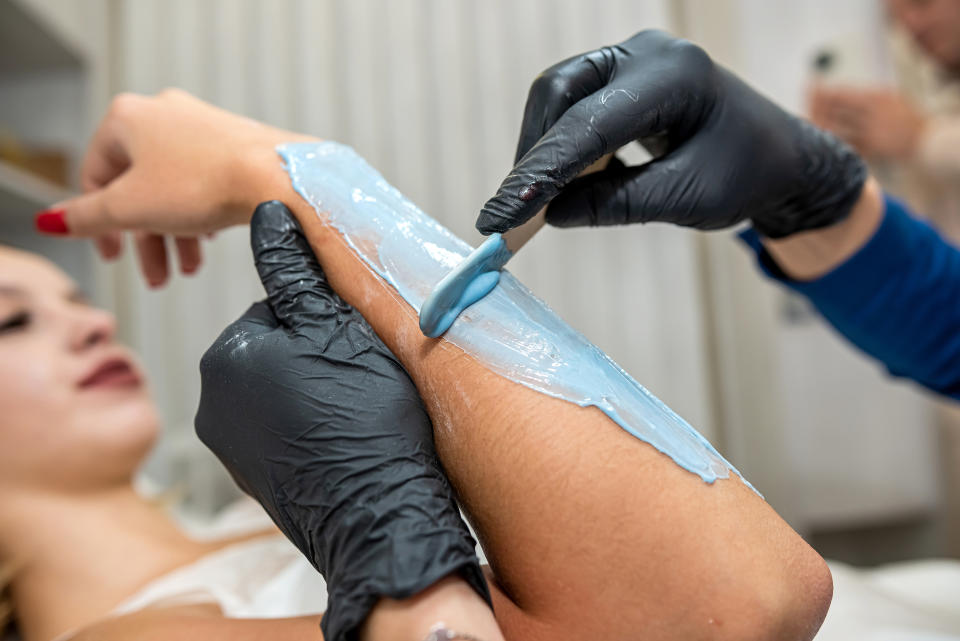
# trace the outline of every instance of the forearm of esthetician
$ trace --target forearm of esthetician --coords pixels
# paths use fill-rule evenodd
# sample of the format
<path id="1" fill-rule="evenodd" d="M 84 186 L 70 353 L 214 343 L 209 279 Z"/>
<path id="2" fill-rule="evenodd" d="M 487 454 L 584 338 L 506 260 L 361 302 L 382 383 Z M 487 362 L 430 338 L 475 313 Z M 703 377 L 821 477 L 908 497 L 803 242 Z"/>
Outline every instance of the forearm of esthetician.
<path id="1" fill-rule="evenodd" d="M 876 232 L 883 218 L 883 200 L 880 185 L 871 177 L 866 181 L 859 199 L 848 217 L 838 223 L 825 228 L 795 234 L 782 239 L 763 239 L 763 245 L 782 271 L 789 277 L 798 281 L 812 281 L 825 275 L 840 265 L 863 247 Z"/>

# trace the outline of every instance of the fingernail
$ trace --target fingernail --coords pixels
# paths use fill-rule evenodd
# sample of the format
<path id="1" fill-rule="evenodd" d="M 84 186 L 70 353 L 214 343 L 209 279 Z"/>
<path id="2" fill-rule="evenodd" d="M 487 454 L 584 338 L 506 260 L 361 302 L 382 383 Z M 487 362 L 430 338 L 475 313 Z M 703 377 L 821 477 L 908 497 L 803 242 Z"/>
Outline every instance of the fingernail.
<path id="1" fill-rule="evenodd" d="M 42 233 L 58 235 L 64 235 L 68 233 L 68 229 L 65 220 L 65 210 L 61 209 L 43 210 L 37 214 L 35 218 L 35 225 L 37 230 Z"/>

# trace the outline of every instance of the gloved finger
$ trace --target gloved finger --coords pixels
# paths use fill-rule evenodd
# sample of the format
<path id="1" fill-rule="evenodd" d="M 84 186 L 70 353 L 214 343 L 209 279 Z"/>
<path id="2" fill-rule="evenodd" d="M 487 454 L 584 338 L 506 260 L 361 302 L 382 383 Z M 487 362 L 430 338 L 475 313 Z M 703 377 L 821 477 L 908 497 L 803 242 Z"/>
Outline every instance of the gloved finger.
<path id="1" fill-rule="evenodd" d="M 516 165 L 502 183 L 496 195 L 485 204 L 478 217 L 476 227 L 482 233 L 503 232 L 525 222 L 546 205 L 581 172 L 607 153 L 611 153 L 631 141 L 660 130 L 660 117 L 651 113 L 650 102 L 657 104 L 657 95 L 642 95 L 632 90 L 607 87 L 583 99 L 567 110 L 553 126 Z"/>
<path id="2" fill-rule="evenodd" d="M 251 221 L 251 242 L 255 263 L 273 311 L 284 325 L 293 327 L 303 323 L 314 324 L 344 309 L 350 309 L 330 288 L 323 271 L 299 224 L 287 207 L 279 201 L 269 201 L 260 204 L 256 209 Z"/>
<path id="3" fill-rule="evenodd" d="M 572 57 L 560 62 L 541 73 L 531 85 L 526 104 L 514 163 L 518 162 L 571 106 L 605 86 L 610 79 L 613 58 L 608 47 Z"/>
<path id="4" fill-rule="evenodd" d="M 666 136 L 672 148 L 676 148 L 696 132 L 711 114 L 714 96 L 704 83 L 712 81 L 717 72 L 713 62 L 703 50 L 687 41 L 678 40 L 662 32 L 646 31 L 609 50 L 620 58 L 612 67 L 610 83 L 572 105 L 520 160 L 479 214 L 476 227 L 482 233 L 504 232 L 528 220 L 580 173 L 603 155 L 613 152 L 630 141 L 647 138 L 654 134 Z M 618 81 L 617 70 L 621 66 L 633 70 Z"/>
<path id="5" fill-rule="evenodd" d="M 268 335 L 277 329 L 278 323 L 267 302 L 259 301 L 251 306 L 242 316 L 225 328 L 200 360 L 201 390 L 200 404 L 195 419 L 195 431 L 202 442 L 226 463 L 233 477 L 244 491 L 256 497 L 256 488 L 263 485 L 262 476 L 267 473 L 263 465 L 252 464 L 248 457 L 260 455 L 257 448 L 238 447 L 237 427 L 243 427 L 243 421 L 230 420 L 230 413 L 237 403 L 238 387 L 248 380 L 249 371 L 257 366 L 256 357 L 250 348 L 251 344 L 260 346 L 254 339 Z M 249 472 L 250 478 L 238 477 L 233 471 L 238 465 Z M 243 393 L 250 390 L 239 390 Z"/>
<path id="6" fill-rule="evenodd" d="M 168 258 L 164 236 L 145 232 L 138 232 L 134 236 L 141 271 L 150 287 L 158 287 L 166 282 L 169 275 Z"/>
<path id="7" fill-rule="evenodd" d="M 199 239 L 190 237 L 176 237 L 174 240 L 179 262 L 181 273 L 186 274 L 191 274 L 197 271 L 202 263 L 202 251 L 200 246 Z"/>
<path id="8" fill-rule="evenodd" d="M 267 301 L 263 300 L 254 303 L 230 326 L 235 327 L 239 327 L 252 334 L 263 333 L 276 329 L 280 326 L 279 321 L 276 317 Z"/>
<path id="9" fill-rule="evenodd" d="M 669 222 L 682 224 L 685 207 L 680 203 L 704 203 L 709 195 L 698 192 L 705 187 L 686 169 L 683 155 L 665 157 L 639 166 L 612 166 L 605 170 L 579 178 L 569 185 L 554 198 L 546 212 L 546 219 L 549 224 L 559 227 L 599 226 L 653 222 Z"/>

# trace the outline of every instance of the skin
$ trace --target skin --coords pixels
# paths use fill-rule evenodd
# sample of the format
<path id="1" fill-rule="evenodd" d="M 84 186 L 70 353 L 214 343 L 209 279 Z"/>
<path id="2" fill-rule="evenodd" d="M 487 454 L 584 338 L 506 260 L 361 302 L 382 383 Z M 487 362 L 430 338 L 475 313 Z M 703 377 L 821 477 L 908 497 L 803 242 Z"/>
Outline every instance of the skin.
<path id="1" fill-rule="evenodd" d="M 71 630 L 82 629 L 77 639 L 138 639 L 168 637 L 240 641 L 263 638 L 322 639 L 317 616 L 257 621 L 227 620 L 216 607 L 171 608 L 104 620 L 109 611 L 147 582 L 239 540 L 199 543 L 187 538 L 160 507 L 141 498 L 131 487 L 132 477 L 154 443 L 159 428 L 156 410 L 133 354 L 115 342 L 115 321 L 109 313 L 89 306 L 67 276 L 43 258 L 0 247 L 0 433 L 0 560 L 14 564 L 13 594 L 20 631 L 26 641 L 49 640 Z M 502 639 L 490 610 L 463 581 L 450 578 L 402 604 L 387 601 L 369 621 L 363 638 L 419 641 L 433 624 L 441 620 L 475 629 L 491 640 Z M 123 384 L 89 387 L 78 385 L 106 359 L 118 359 L 130 366 L 130 380 Z M 65 545 L 63 523 L 69 523 L 69 545 Z"/>
<path id="2" fill-rule="evenodd" d="M 172 626 L 190 623 L 191 634 L 219 630 L 222 634 L 194 638 L 253 639 L 283 632 L 288 639 L 318 639 L 319 616 L 286 621 L 253 623 L 226 620 L 215 608 L 182 608 L 128 617 L 97 625 L 111 609 L 147 582 L 237 540 L 198 543 L 187 538 L 159 506 L 141 499 L 131 487 L 132 476 L 153 444 L 158 431 L 157 413 L 137 363 L 129 351 L 115 342 L 115 323 L 111 314 L 87 305 L 69 278 L 47 261 L 31 254 L 0 247 L 0 520 L 0 562 L 12 564 L 15 571 L 11 588 L 20 631 L 25 641 L 46 641 L 71 630 L 86 628 L 79 638 L 106 639 L 114 629 L 151 631 L 150 621 L 167 618 Z M 127 363 L 129 375 L 110 384 L 88 385 L 81 384 L 106 358 Z"/>
<path id="3" fill-rule="evenodd" d="M 148 150 L 156 166 L 169 168 L 162 184 L 183 184 L 171 172 L 211 176 L 212 185 L 224 179 L 225 191 L 205 190 L 209 210 L 204 220 L 192 220 L 190 229 L 199 234 L 223 226 L 224 220 L 242 224 L 258 202 L 277 197 L 295 211 L 335 290 L 363 314 L 410 372 L 433 418 L 439 454 L 489 555 L 497 617 L 506 639 L 646 638 L 650 639 L 812 639 L 830 603 L 832 583 L 824 561 L 760 499 L 736 478 L 708 485 L 647 445 L 630 436 L 594 408 L 582 408 L 540 394 L 498 376 L 444 340 L 429 340 L 420 335 L 415 312 L 350 251 L 343 238 L 294 193 L 273 149 L 276 144 L 298 138 L 292 133 L 232 121 L 232 142 L 226 146 L 212 123 L 206 140 L 192 141 L 199 149 L 226 149 L 225 165 L 204 165 L 210 158 L 186 157 L 183 164 L 163 162 L 163 156 L 181 157 L 177 130 L 193 130 L 191 120 L 217 120 L 223 112 L 175 91 L 153 98 L 135 97 L 150 116 L 143 123 L 164 123 L 171 133 Z M 93 206 L 76 215 L 67 203 L 68 223 L 78 233 L 93 234 L 133 228 L 183 232 L 188 212 L 167 209 L 163 216 L 112 207 L 107 217 Z M 413 604 L 383 601 L 370 617 L 368 632 L 379 616 L 406 615 Z M 124 117 L 128 128 L 140 127 L 136 109 L 114 109 Z"/>
<path id="4" fill-rule="evenodd" d="M 915 153 L 929 120 L 928 115 L 901 93 L 887 88 L 863 88 L 816 85 L 811 88 L 809 99 L 809 113 L 814 124 L 833 133 L 850 144 L 864 157 L 880 160 L 909 161 Z M 886 0 L 886 7 L 891 20 L 912 37 L 917 46 L 947 71 L 953 73 L 960 72 L 960 0 Z"/>
<path id="5" fill-rule="evenodd" d="M 251 155 L 250 175 L 260 176 L 263 192 L 279 196 L 293 208 L 337 293 L 359 309 L 412 376 L 434 420 L 438 452 L 487 551 L 497 586 L 495 605 L 506 638 L 543 639 L 626 638 L 638 634 L 647 639 L 806 639 L 816 631 L 829 603 L 832 582 L 822 561 L 765 503 L 736 478 L 707 485 L 652 448 L 630 436 L 595 408 L 583 408 L 546 396 L 502 378 L 445 341 L 426 339 L 419 331 L 416 313 L 351 251 L 342 237 L 292 192 L 285 174 L 273 158 L 261 164 Z M 589 602 L 588 609 L 570 606 Z"/>
<path id="6" fill-rule="evenodd" d="M 960 70 L 960 0 L 886 0 L 887 8 L 891 18 L 911 35 L 919 47 L 945 68 L 952 71 Z"/>
<path id="7" fill-rule="evenodd" d="M 304 140 L 308 137 L 283 132 L 204 104 L 179 91 L 170 89 L 157 98 L 126 94 L 115 100 L 93 138 L 81 170 L 85 195 L 50 208 L 66 210 L 69 227 L 93 237 L 105 258 L 118 257 L 122 232 L 115 228 L 117 216 L 124 216 L 123 228 L 133 234 L 143 276 L 151 286 L 164 283 L 172 271 L 166 245 L 172 239 L 184 272 L 199 267 L 200 239 L 219 229 L 248 219 L 252 211 L 250 186 L 241 178 L 234 151 L 262 152 L 264 140 Z M 105 528 L 103 521 L 85 516 L 98 510 L 101 516 L 117 511 L 139 514 L 124 540 L 132 545 L 158 531 L 174 543 L 175 550 L 138 551 L 132 558 L 160 556 L 162 560 L 139 570 L 125 566 L 123 584 L 92 598 L 105 550 L 120 549 L 119 543 L 93 537 L 83 557 L 93 560 L 81 579 L 70 584 L 84 587 L 84 598 L 74 595 L 57 601 L 73 605 L 59 614 L 51 614 L 51 595 L 57 594 L 65 568 L 76 560 L 72 554 L 40 572 L 20 573 L 14 587 L 28 641 L 44 639 L 102 618 L 111 608 L 148 580 L 210 552 L 209 547 L 191 548 L 165 518 L 145 508 L 129 487 L 131 475 L 152 443 L 157 425 L 153 407 L 145 395 L 137 398 L 150 410 L 149 431 L 109 477 L 122 485 L 122 492 L 106 494 L 103 501 L 80 506 L 67 496 L 57 496 L 47 514 L 50 525 L 61 521 L 65 509 L 73 510 L 92 523 L 91 534 Z M 462 580 L 448 579 L 402 603 L 387 600 L 370 616 L 362 638 L 420 641 L 433 624 L 442 620 L 455 627 L 473 630 L 491 641 L 502 638 L 490 609 Z M 23 499 L 13 519 L 8 553 L 0 546 L 0 558 L 21 558 L 21 542 L 30 540 L 37 526 L 36 501 Z M 139 614 L 92 625 L 87 632 L 95 638 L 128 638 L 131 629 L 152 633 L 159 621 L 153 615 Z M 23 441 L 33 439 L 34 405 L 46 400 L 55 383 L 45 379 L 33 381 L 34 396 L 11 393 L 11 400 L 31 400 L 23 406 Z M 115 455 L 92 455 L 82 443 L 63 443 L 61 449 L 92 463 Z M 58 449 L 45 449 L 48 442 L 32 441 L 46 468 L 59 466 Z M 222 624 L 223 638 L 237 639 L 238 626 L 215 613 L 207 632 Z M 61 273 L 37 284 L 53 292 L 71 288 Z M 12 365 L 29 361 L 32 348 L 43 346 L 39 339 L 3 362 Z M 202 188 L 182 171 L 189 166 L 209 168 Z M 46 558 L 61 539 L 54 537 L 42 548 L 30 552 L 30 558 Z M 159 215 L 174 226 L 155 231 L 150 222 Z M 109 341 L 113 342 L 113 319 L 103 311 L 95 314 L 109 326 Z M 217 139 L 233 140 L 237 147 L 208 144 Z M 308 638 L 320 638 L 317 625 L 310 625 Z M 49 470 L 27 464 L 39 476 L 46 476 Z M 172 620 L 170 631 L 179 634 L 184 627 Z M 201 613 L 191 611 L 188 628 Z M 75 544 L 64 552 L 77 553 L 81 548 Z M 78 475 L 94 472 L 93 466 L 78 471 Z M 70 413 L 70 403 L 64 403 L 63 412 Z M 9 377 L 20 375 L 14 367 Z M 27 256 L 27 263 L 41 261 Z M 72 476 L 64 484 L 76 483 Z"/>
<path id="8" fill-rule="evenodd" d="M 144 384 L 118 388 L 85 390 L 79 383 L 102 359 L 115 358 L 127 362 L 136 377 L 143 377 L 131 353 L 115 342 L 115 322 L 109 313 L 90 307 L 67 276 L 39 257 L 9 249 L 2 249 L 0 276 L 0 318 L 5 319 L 0 367 L 0 404 L 3 408 L 4 446 L 0 456 L 0 479 L 5 489 L 16 486 L 40 486 L 51 491 L 77 490 L 109 485 L 122 478 L 133 463 L 138 462 L 152 442 L 157 428 L 157 416 Z M 97 460 L 110 453 L 109 465 Z M 80 441 L 86 446 L 82 452 L 77 446 Z M 83 478 L 82 488 L 75 484 Z"/>
<path id="9" fill-rule="evenodd" d="M 819 127 L 835 134 L 856 149 L 858 153 L 870 159 L 904 161 L 910 160 L 914 156 L 930 118 L 906 97 L 893 90 L 872 88 L 868 89 L 815 85 L 809 92 L 809 109 L 811 121 Z"/>
<path id="10" fill-rule="evenodd" d="M 873 236 L 883 219 L 883 209 L 882 190 L 875 179 L 871 178 L 865 183 L 860 199 L 847 218 L 835 225 L 821 230 L 796 234 L 780 240 L 764 239 L 763 244 L 781 269 L 790 277 L 802 281 L 812 281 L 828 273 L 852 256 Z"/>

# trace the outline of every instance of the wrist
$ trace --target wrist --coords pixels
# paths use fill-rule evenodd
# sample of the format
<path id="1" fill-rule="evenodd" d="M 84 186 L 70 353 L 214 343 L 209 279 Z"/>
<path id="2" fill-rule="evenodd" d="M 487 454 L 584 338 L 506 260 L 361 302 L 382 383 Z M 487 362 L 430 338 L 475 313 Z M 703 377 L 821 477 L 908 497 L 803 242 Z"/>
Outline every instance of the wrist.
<path id="1" fill-rule="evenodd" d="M 882 221 L 884 205 L 881 188 L 874 178 L 869 177 L 865 183 L 858 199 L 848 216 L 834 225 L 815 230 L 797 233 L 782 239 L 763 239 L 763 245 L 780 268 L 790 278 L 800 281 L 814 280 L 826 274 L 844 262 L 860 249 L 871 238 Z"/>
<path id="2" fill-rule="evenodd" d="M 248 224 L 256 205 L 268 200 L 279 200 L 291 206 L 296 195 L 282 161 L 276 150 L 277 145 L 287 142 L 302 142 L 319 141 L 319 139 L 265 126 L 263 131 L 257 136 L 238 146 L 243 152 L 232 155 L 230 163 L 230 185 L 225 209 L 230 212 L 230 224 Z"/>
<path id="3" fill-rule="evenodd" d="M 394 641 L 425 641 L 440 621 L 449 630 L 485 641 L 503 641 L 492 611 L 489 606 L 464 579 L 454 575 L 441 580 L 429 588 L 408 599 L 397 600 L 385 598 L 380 600 L 371 611 L 361 630 L 360 641 L 379 641 L 387 639 Z"/>

